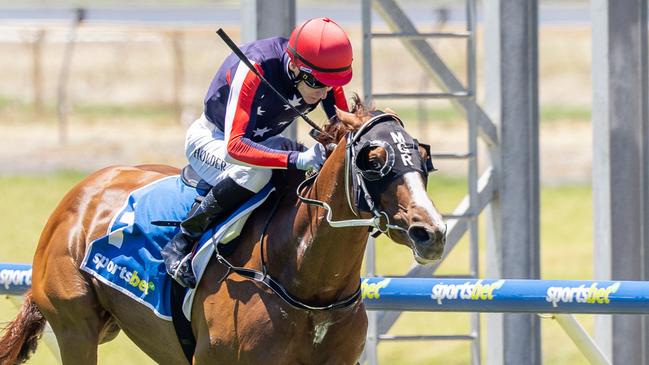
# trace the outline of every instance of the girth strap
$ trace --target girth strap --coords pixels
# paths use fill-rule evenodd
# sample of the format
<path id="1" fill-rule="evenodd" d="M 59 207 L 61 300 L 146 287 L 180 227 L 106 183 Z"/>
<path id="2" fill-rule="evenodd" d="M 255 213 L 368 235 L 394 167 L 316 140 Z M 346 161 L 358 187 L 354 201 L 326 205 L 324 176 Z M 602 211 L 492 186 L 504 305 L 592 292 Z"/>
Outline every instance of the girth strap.
<path id="1" fill-rule="evenodd" d="M 361 287 L 360 285 L 354 294 L 347 298 L 324 306 L 317 306 L 309 305 L 292 296 L 282 285 L 269 275 L 257 270 L 240 267 L 236 267 L 232 265 L 224 258 L 220 255 L 217 255 L 217 259 L 222 263 L 227 266 L 229 270 L 254 281 L 264 284 L 291 306 L 297 309 L 306 310 L 327 310 L 344 309 L 356 303 L 361 298 Z"/>
<path id="2" fill-rule="evenodd" d="M 188 361 L 188 364 L 192 364 L 196 346 L 196 340 L 193 334 L 190 321 L 186 318 L 182 310 L 183 299 L 185 296 L 186 288 L 184 288 L 174 280 L 170 280 L 172 284 L 171 297 L 172 320 L 176 334 L 184 354 Z"/>
<path id="3" fill-rule="evenodd" d="M 261 233 L 260 242 L 261 271 L 232 265 L 218 250 L 218 245 L 215 245 L 215 254 L 218 261 L 225 265 L 228 269 L 226 276 L 233 272 L 251 280 L 264 284 L 287 303 L 296 309 L 305 310 L 332 310 L 349 308 L 361 300 L 361 288 L 360 281 L 358 287 L 354 294 L 349 297 L 325 306 L 315 306 L 304 303 L 292 295 L 276 280 L 268 274 L 264 256 L 264 238 L 270 222 L 278 207 L 282 197 L 278 197 L 275 202 L 264 227 Z"/>

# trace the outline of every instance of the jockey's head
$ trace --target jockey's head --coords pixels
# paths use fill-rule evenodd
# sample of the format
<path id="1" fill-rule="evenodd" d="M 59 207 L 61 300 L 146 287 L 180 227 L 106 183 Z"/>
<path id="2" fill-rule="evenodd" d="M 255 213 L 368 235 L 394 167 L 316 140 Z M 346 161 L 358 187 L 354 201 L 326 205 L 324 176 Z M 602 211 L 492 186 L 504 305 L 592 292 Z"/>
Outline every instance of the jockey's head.
<path id="1" fill-rule="evenodd" d="M 331 19 L 324 17 L 320 17 L 307 20 L 298 25 L 293 31 L 288 42 L 287 52 L 293 65 L 299 69 L 298 79 L 313 88 L 319 88 L 345 85 L 352 79 L 352 61 L 353 57 L 351 43 L 345 31 Z"/>

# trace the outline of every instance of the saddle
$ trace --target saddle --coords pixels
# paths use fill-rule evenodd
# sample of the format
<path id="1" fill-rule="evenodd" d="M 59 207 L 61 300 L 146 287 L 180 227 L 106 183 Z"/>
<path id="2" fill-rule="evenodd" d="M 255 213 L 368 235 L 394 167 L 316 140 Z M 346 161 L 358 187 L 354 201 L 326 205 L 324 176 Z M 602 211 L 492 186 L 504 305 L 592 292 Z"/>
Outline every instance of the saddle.
<path id="1" fill-rule="evenodd" d="M 212 187 L 200 178 L 191 168 L 185 167 L 180 176 L 175 175 L 166 176 L 132 191 L 112 219 L 106 235 L 95 240 L 90 243 L 80 268 L 97 279 L 150 309 L 161 319 L 177 322 L 177 319 L 190 318 L 191 304 L 183 288 L 174 288 L 174 281 L 167 274 L 160 256 L 160 250 L 174 235 L 180 222 Z M 250 200 L 237 209 L 232 215 L 208 230 L 203 237 L 201 246 L 197 249 L 192 265 L 198 281 L 215 250 L 215 242 L 229 242 L 240 233 L 248 213 L 261 205 L 274 189 L 269 184 Z M 177 328 L 177 332 L 188 334 L 179 336 L 181 344 L 189 360 L 193 351 L 190 327 L 187 322 L 184 330 Z M 234 248 L 230 243 L 221 253 Z"/>
<path id="2" fill-rule="evenodd" d="M 205 195 L 208 193 L 212 186 L 199 176 L 195 170 L 190 165 L 186 165 L 181 171 L 180 177 L 183 183 L 195 189 L 200 193 L 196 197 L 188 216 L 192 215 L 195 209 L 197 209 Z M 225 245 L 239 236 L 247 220 L 253 211 L 243 216 L 230 226 L 227 231 L 220 240 L 218 244 L 221 247 L 225 247 Z M 234 247 L 228 247 L 226 251 L 230 252 L 234 250 Z M 175 224 L 179 224 L 179 222 L 174 222 Z M 217 224 L 221 222 L 214 222 Z"/>
<path id="3" fill-rule="evenodd" d="M 201 178 L 191 166 L 192 165 L 186 165 L 181 171 L 180 177 L 183 182 L 184 183 L 189 186 L 197 189 L 206 193 L 211 189 L 212 185 L 211 185 Z"/>

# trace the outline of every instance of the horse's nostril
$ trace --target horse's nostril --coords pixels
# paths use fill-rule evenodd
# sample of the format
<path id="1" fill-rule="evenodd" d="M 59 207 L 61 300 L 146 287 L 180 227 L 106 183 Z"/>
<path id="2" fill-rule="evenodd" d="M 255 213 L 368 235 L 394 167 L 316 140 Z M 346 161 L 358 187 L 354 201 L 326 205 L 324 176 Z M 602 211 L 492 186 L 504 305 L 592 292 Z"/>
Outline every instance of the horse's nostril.
<path id="1" fill-rule="evenodd" d="M 430 241 L 432 237 L 429 231 L 425 227 L 415 226 L 416 227 L 411 227 L 408 231 L 408 235 L 413 241 L 418 243 Z"/>

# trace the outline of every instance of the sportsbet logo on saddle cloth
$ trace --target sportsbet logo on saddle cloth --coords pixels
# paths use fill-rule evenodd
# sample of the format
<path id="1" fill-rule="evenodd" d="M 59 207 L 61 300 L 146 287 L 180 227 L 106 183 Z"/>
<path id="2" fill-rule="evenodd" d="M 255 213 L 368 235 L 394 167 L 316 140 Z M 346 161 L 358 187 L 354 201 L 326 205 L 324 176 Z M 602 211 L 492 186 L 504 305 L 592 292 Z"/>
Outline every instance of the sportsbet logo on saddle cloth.
<path id="1" fill-rule="evenodd" d="M 175 234 L 177 227 L 171 226 L 160 226 L 150 223 L 156 221 L 180 221 L 186 216 L 199 192 L 196 188 L 188 186 L 177 175 L 163 178 L 130 193 L 123 206 L 116 214 L 109 225 L 107 235 L 92 242 L 81 265 L 81 269 L 89 273 L 99 280 L 149 308 L 160 318 L 171 320 L 171 279 L 167 274 L 159 251 Z M 235 225 L 240 229 L 248 214 L 262 203 L 274 189 L 269 185 L 234 212 L 227 219 L 205 233 L 201 240 L 193 266 L 199 280 L 210 255 L 213 253 L 213 240 L 221 241 Z"/>

